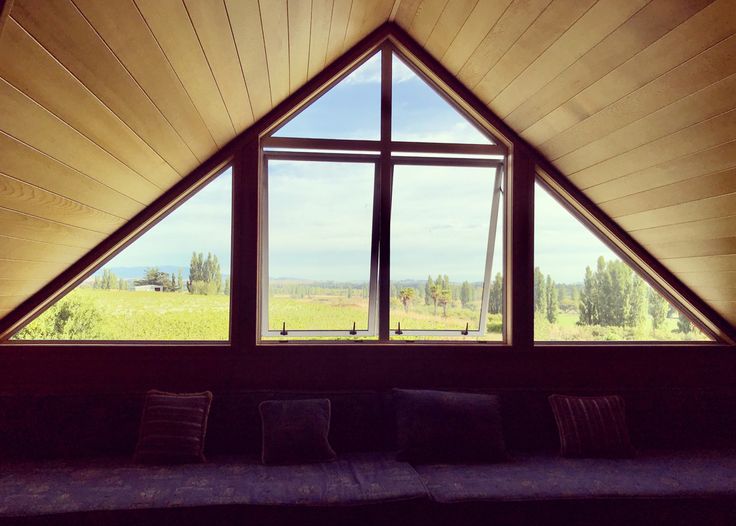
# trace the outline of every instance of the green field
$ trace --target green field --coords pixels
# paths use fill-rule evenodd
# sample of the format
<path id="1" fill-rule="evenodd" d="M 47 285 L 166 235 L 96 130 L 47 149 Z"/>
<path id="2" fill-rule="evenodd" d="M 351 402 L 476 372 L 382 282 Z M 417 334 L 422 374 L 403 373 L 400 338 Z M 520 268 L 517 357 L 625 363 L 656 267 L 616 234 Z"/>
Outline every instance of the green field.
<path id="1" fill-rule="evenodd" d="M 590 326 L 578 326 L 578 313 L 558 313 L 555 323 L 551 324 L 539 314 L 535 315 L 535 341 L 673 341 L 707 341 L 708 339 L 704 334 L 697 330 L 684 334 L 677 331 L 677 318 L 667 318 L 663 326 L 655 331 L 652 326 L 651 317 L 647 317 L 646 321 L 641 327 L 633 328 Z"/>
<path id="2" fill-rule="evenodd" d="M 76 288 L 58 303 L 75 302 L 92 308 L 98 315 L 94 317 L 90 328 L 74 334 L 59 334 L 54 325 L 54 307 L 48 310 L 17 335 L 15 339 L 81 339 L 106 340 L 229 340 L 229 295 L 195 295 L 187 293 L 169 293 L 138 291 L 101 290 L 88 288 Z"/>
<path id="3" fill-rule="evenodd" d="M 366 330 L 368 323 L 368 300 L 363 298 L 339 296 L 323 294 L 302 298 L 294 298 L 287 295 L 278 295 L 269 297 L 269 329 L 280 330 L 284 321 L 288 330 L 350 330 L 356 322 L 356 330 Z M 433 305 L 426 305 L 423 300 L 412 303 L 407 310 L 395 297 L 391 302 L 391 327 L 395 329 L 400 321 L 402 330 L 454 330 L 460 332 L 468 325 L 470 330 L 477 330 L 479 319 L 479 304 L 474 301 L 466 307 L 461 307 L 458 303 L 448 307 L 446 317 L 440 307 L 435 314 Z M 500 341 L 502 337 L 500 315 L 489 315 L 489 322 L 486 335 L 482 337 L 483 340 Z M 475 336 L 463 337 L 459 334 L 453 337 L 443 336 L 440 339 L 479 339 Z M 435 339 L 441 337 L 425 336 L 405 336 L 401 339 Z"/>
<path id="4" fill-rule="evenodd" d="M 79 288 L 73 291 L 16 335 L 15 339 L 58 340 L 227 340 L 229 336 L 229 295 L 198 295 L 182 293 L 141 292 Z M 285 320 L 288 330 L 350 330 L 355 322 L 358 330 L 367 329 L 368 303 L 366 298 L 341 295 L 320 294 L 299 298 L 283 295 L 272 296 L 269 300 L 270 329 L 280 330 Z M 577 312 L 559 313 L 554 325 L 537 314 L 535 321 L 535 340 L 543 341 L 707 340 L 698 330 L 685 335 L 677 331 L 677 318 L 667 318 L 665 325 L 654 332 L 649 318 L 643 326 L 635 329 L 615 327 L 579 326 Z M 479 317 L 479 303 L 474 301 L 463 308 L 457 300 L 448 304 L 446 317 L 440 307 L 435 314 L 434 306 L 418 299 L 410 304 L 408 310 L 394 297 L 391 301 L 391 324 L 394 329 L 399 321 L 403 330 L 463 330 L 468 323 L 470 331 L 476 330 Z M 490 314 L 484 340 L 498 341 L 502 339 L 502 316 Z M 399 339 L 480 339 L 474 336 L 404 336 Z"/>

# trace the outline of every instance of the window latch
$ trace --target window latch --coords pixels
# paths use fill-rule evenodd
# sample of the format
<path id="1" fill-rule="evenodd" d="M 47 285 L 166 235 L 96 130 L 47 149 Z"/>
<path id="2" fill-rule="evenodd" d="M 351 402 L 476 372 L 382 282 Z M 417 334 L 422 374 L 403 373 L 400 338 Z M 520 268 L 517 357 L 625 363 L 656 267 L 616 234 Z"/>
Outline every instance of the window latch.
<path id="1" fill-rule="evenodd" d="M 284 321 L 282 324 L 282 330 L 280 331 L 280 335 L 284 336 L 288 335 L 288 331 L 286 329 L 286 325 Z"/>
<path id="2" fill-rule="evenodd" d="M 349 331 L 349 334 L 353 335 L 357 335 L 356 324 L 356 323 L 354 320 L 352 330 Z"/>
<path id="3" fill-rule="evenodd" d="M 403 330 L 402 332 L 400 325 L 400 322 L 397 322 L 397 330 L 395 332 L 396 335 L 400 335 L 403 334 Z"/>
<path id="4" fill-rule="evenodd" d="M 464 330 L 461 330 L 461 334 L 464 335 L 468 335 L 469 333 L 469 323 L 466 322 L 466 326 Z"/>

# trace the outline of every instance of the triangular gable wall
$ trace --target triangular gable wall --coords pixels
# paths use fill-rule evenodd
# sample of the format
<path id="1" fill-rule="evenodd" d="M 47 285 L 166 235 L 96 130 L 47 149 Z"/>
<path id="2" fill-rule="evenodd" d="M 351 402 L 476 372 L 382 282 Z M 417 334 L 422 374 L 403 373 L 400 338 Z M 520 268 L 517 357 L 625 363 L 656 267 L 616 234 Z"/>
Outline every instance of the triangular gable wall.
<path id="1" fill-rule="evenodd" d="M 585 218 L 611 243 L 621 251 L 680 309 L 688 312 L 704 327 L 721 340 L 731 343 L 736 339 L 736 329 L 699 298 L 579 191 L 542 156 L 523 140 L 436 60 L 395 23 L 388 22 L 369 35 L 245 131 L 236 137 L 203 164 L 167 191 L 140 213 L 15 309 L 0 320 L 0 342 L 7 340 L 11 335 L 96 270 L 168 213 L 235 159 L 238 152 L 293 116 L 339 81 L 384 42 L 390 42 L 410 62 L 411 66 L 431 80 L 445 96 L 501 141 L 502 146 L 509 148 L 510 155 L 529 155 L 537 165 L 540 177 L 562 197 L 566 203 Z M 238 166 L 236 161 L 234 191 L 238 193 Z"/>

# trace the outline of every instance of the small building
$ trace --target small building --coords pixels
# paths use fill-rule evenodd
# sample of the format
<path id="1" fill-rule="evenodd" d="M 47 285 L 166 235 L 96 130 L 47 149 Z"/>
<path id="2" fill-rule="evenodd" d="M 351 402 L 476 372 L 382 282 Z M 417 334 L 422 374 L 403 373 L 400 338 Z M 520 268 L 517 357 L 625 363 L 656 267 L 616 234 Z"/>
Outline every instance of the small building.
<path id="1" fill-rule="evenodd" d="M 147 291 L 162 292 L 163 290 L 163 286 L 158 284 L 148 284 L 144 285 L 138 285 L 134 286 L 134 290 L 137 291 Z"/>

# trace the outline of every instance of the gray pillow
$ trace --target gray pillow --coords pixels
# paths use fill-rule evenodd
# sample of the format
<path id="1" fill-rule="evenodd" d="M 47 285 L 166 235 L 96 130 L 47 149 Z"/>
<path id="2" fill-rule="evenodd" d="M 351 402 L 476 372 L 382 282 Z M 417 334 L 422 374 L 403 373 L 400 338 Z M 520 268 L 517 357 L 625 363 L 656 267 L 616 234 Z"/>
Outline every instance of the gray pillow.
<path id="1" fill-rule="evenodd" d="M 295 464 L 334 461 L 337 457 L 328 440 L 331 412 L 330 399 L 308 399 L 306 400 L 272 400 L 261 402 L 259 407 L 262 423 L 262 463 L 267 464 Z"/>
<path id="2" fill-rule="evenodd" d="M 410 390 L 394 389 L 393 393 L 396 415 L 398 459 L 418 463 L 455 462 L 498 462 L 507 458 L 503 433 L 499 397 L 491 395 L 425 390 Z"/>

